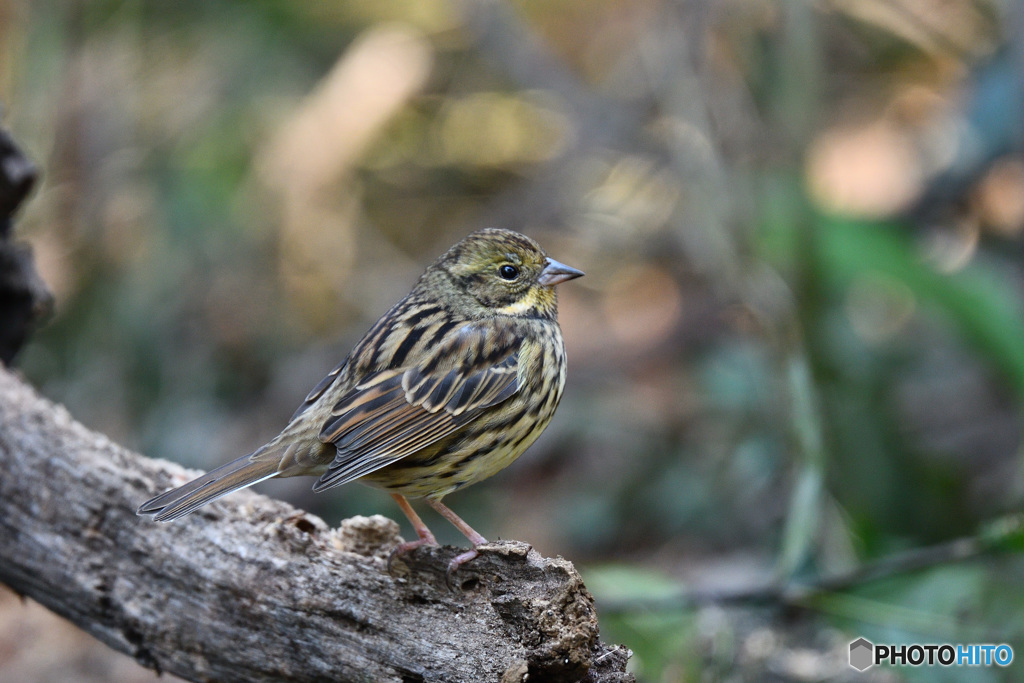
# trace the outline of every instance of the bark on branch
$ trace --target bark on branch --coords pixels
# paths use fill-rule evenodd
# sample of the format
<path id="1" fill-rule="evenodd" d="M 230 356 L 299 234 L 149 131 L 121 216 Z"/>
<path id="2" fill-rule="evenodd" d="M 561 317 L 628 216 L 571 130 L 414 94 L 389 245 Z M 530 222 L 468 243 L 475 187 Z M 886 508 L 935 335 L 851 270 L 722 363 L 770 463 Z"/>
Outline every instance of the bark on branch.
<path id="1" fill-rule="evenodd" d="M 452 592 L 443 577 L 454 548 L 419 549 L 386 568 L 386 555 L 399 540 L 397 524 L 382 517 L 350 519 L 333 531 L 321 519 L 250 491 L 231 495 L 174 524 L 160 525 L 134 516 L 138 503 L 194 474 L 170 463 L 143 458 L 80 426 L 63 408 L 43 399 L 11 373 L 0 367 L 0 580 L 65 617 L 115 649 L 128 654 L 147 666 L 192 680 L 481 681 L 551 681 L 627 681 L 625 649 L 601 645 L 593 600 L 569 561 L 543 558 L 522 542 L 493 543 L 457 574 L 463 589 Z"/>

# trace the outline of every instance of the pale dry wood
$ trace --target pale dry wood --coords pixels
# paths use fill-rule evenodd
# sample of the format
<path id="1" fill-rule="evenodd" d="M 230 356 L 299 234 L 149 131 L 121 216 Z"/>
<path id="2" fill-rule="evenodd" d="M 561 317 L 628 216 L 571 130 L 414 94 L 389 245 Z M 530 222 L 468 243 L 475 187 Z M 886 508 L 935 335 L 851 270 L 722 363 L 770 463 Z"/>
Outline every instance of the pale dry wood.
<path id="1" fill-rule="evenodd" d="M 445 585 L 444 570 L 455 548 L 418 549 L 388 570 L 385 557 L 399 540 L 397 524 L 383 517 L 347 519 L 338 530 L 288 505 L 250 492 L 235 493 L 175 523 L 160 525 L 134 515 L 139 502 L 194 475 L 178 466 L 138 456 L 75 422 L 64 408 L 41 398 L 18 378 L 0 366 L 0 580 L 62 615 L 115 649 L 127 653 L 146 666 L 192 680 L 475 681 L 562 680 L 625 681 L 626 650 L 600 644 L 593 600 L 569 561 L 543 558 L 521 542 L 494 543 L 457 574 L 464 587 L 453 592 Z"/>

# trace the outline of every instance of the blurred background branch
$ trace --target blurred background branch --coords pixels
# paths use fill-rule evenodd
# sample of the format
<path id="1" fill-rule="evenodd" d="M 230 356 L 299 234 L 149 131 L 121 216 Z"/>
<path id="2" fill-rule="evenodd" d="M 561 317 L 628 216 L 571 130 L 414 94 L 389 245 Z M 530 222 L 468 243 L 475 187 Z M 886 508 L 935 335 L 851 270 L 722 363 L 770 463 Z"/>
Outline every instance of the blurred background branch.
<path id="1" fill-rule="evenodd" d="M 553 425 L 530 453 L 491 482 L 458 494 L 473 525 L 573 559 L 600 601 L 648 603 L 682 594 L 719 595 L 810 584 L 956 544 L 1021 506 L 1024 387 L 1024 113 L 1022 4 L 997 0 L 708 0 L 397 0 L 335 3 L 100 2 L 0 1 L 0 97 L 10 105 L 5 122 L 46 173 L 19 227 L 57 299 L 56 317 L 18 358 L 23 373 L 92 427 L 142 452 L 197 467 L 217 465 L 274 436 L 301 397 L 445 246 L 483 224 L 521 229 L 589 275 L 560 301 L 571 366 L 565 400 Z M 846 677 L 845 647 L 857 636 L 893 642 L 976 636 L 1024 646 L 1023 561 L 1012 549 L 831 591 L 807 611 L 705 605 L 605 617 L 606 638 L 629 645 L 641 680 L 666 681 L 769 675 L 786 681 Z M 354 514 L 395 514 L 384 497 L 358 487 L 314 498 L 301 481 L 264 488 L 332 521 Z M 51 647 L 53 670 L 87 680 L 74 648 Z M 3 662 L 15 672 L 51 660 Z"/>
<path id="2" fill-rule="evenodd" d="M 1022 536 L 1022 519 L 1020 515 L 1012 515 L 989 522 L 978 535 L 960 538 L 930 546 L 893 553 L 840 574 L 817 578 L 811 581 L 788 584 L 782 583 L 734 589 L 683 592 L 672 596 L 660 596 L 647 602 L 633 597 L 622 601 L 606 601 L 603 606 L 606 611 L 616 613 L 656 610 L 686 610 L 709 605 L 740 606 L 800 607 L 813 610 L 831 594 L 859 588 L 869 583 L 933 568 L 937 566 L 972 560 L 986 553 L 1020 552 Z"/>

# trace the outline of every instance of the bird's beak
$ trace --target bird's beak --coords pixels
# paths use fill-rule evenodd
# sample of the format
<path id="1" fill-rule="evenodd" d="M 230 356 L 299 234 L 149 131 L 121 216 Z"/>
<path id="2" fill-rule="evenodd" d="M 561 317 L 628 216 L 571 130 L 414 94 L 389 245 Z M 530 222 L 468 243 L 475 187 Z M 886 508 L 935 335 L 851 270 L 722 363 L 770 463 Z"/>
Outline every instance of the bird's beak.
<path id="1" fill-rule="evenodd" d="M 563 264 L 551 258 L 547 258 L 545 267 L 542 271 L 538 279 L 539 283 L 544 286 L 553 286 L 569 280 L 575 279 L 584 275 L 582 271 Z"/>

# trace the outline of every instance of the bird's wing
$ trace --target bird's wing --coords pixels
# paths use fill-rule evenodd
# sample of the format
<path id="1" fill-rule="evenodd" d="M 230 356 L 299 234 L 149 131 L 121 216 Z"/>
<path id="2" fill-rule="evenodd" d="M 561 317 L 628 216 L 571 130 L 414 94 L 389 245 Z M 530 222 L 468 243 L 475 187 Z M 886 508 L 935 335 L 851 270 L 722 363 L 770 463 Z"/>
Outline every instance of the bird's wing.
<path id="1" fill-rule="evenodd" d="M 467 325 L 453 333 L 430 353 L 411 366 L 372 373 L 340 399 L 321 429 L 319 440 L 336 445 L 337 456 L 313 489 L 318 491 L 351 481 L 418 451 L 452 434 L 487 408 L 506 400 L 519 390 L 519 341 L 515 336 L 479 326 Z"/>
<path id="2" fill-rule="evenodd" d="M 288 422 L 293 421 L 303 413 L 319 399 L 338 378 L 344 369 L 348 362 L 348 358 L 346 358 L 320 381 L 310 392 L 306 397 L 302 403 L 296 410 Z"/>

